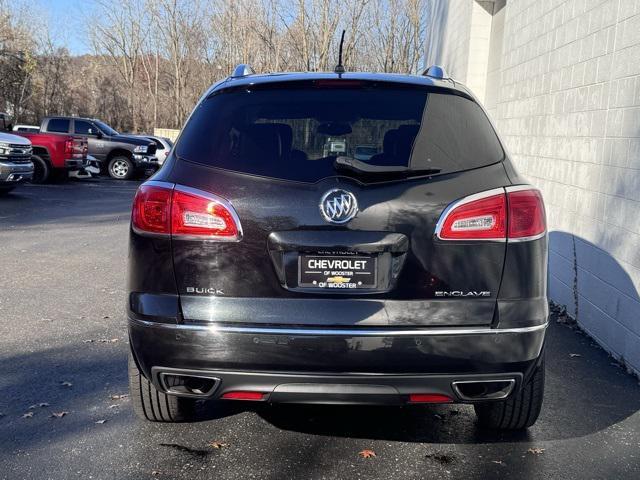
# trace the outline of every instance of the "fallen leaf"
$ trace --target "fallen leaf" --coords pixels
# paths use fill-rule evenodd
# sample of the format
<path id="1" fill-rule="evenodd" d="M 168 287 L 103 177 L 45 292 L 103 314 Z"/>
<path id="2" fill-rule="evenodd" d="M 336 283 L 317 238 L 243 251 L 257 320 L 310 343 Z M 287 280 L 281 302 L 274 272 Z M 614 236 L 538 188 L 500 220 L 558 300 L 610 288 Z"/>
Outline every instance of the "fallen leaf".
<path id="1" fill-rule="evenodd" d="M 116 400 L 128 398 L 129 395 L 127 394 L 114 394 L 113 396 L 112 394 L 110 398 L 113 400 Z"/>
<path id="2" fill-rule="evenodd" d="M 95 422 L 97 424 L 103 424 L 107 422 L 107 420 L 106 419 L 102 419 Z"/>
<path id="3" fill-rule="evenodd" d="M 569 355 L 571 358 L 580 357 L 583 355 L 575 353 L 570 353 Z"/>
<path id="4" fill-rule="evenodd" d="M 96 341 L 92 339 L 87 339 L 82 341 L 84 342 L 82 343 L 93 343 Z"/>
<path id="5" fill-rule="evenodd" d="M 537 448 L 529 448 L 527 451 L 527 453 L 532 453 L 530 454 L 538 455 L 542 454 L 545 450 L 545 448 L 539 448 L 535 447 Z"/>
<path id="6" fill-rule="evenodd" d="M 491 462 L 499 465 L 506 466 L 506 465 L 503 461 L 499 460 L 494 460 Z"/>
<path id="7" fill-rule="evenodd" d="M 62 412 L 53 412 L 51 416 L 51 418 L 61 418 L 68 414 L 70 412 L 64 411 L 60 411 Z"/>
<path id="8" fill-rule="evenodd" d="M 103 316 L 103 319 L 108 319 L 111 317 L 107 316 Z"/>
<path id="9" fill-rule="evenodd" d="M 434 417 L 440 420 L 442 420 L 443 417 L 442 416 L 438 414 L 434 414 Z"/>
<path id="10" fill-rule="evenodd" d="M 152 476 L 160 476 L 162 473 L 159 471 L 153 470 L 151 473 Z"/>
<path id="11" fill-rule="evenodd" d="M 50 404 L 46 402 L 42 402 L 37 405 L 42 408 L 45 407 L 49 407 L 50 405 Z"/>
<path id="12" fill-rule="evenodd" d="M 67 387 L 71 387 L 73 384 L 71 382 L 67 381 L 63 381 L 62 380 L 61 385 Z"/>
<path id="13" fill-rule="evenodd" d="M 101 343 L 114 343 L 119 341 L 119 339 L 117 338 L 114 338 L 110 339 L 99 339 L 98 342 Z"/>
<path id="14" fill-rule="evenodd" d="M 225 448 L 229 446 L 227 443 L 223 443 L 218 441 L 213 441 L 208 444 L 208 446 L 212 448 L 217 449 Z"/>
<path id="15" fill-rule="evenodd" d="M 33 412 L 27 412 L 22 415 L 22 418 L 32 418 L 34 414 Z"/>
<path id="16" fill-rule="evenodd" d="M 108 408 L 110 409 L 117 408 L 121 405 L 115 404 L 110 405 Z"/>
<path id="17" fill-rule="evenodd" d="M 369 458 L 376 457 L 376 453 L 372 450 L 368 449 L 366 449 L 359 452 L 358 455 L 363 458 Z"/>

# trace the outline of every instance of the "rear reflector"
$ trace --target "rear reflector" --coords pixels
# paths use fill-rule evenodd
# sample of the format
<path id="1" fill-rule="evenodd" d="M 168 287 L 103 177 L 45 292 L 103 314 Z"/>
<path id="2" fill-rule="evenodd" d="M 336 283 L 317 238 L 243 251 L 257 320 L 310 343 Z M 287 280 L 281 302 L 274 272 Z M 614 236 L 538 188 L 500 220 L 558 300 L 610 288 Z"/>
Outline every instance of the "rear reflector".
<path id="1" fill-rule="evenodd" d="M 496 189 L 469 196 L 455 202 L 445 209 L 438 223 L 436 230 L 437 237 L 443 240 L 483 240 L 504 241 L 511 238 L 515 241 L 530 240 L 541 237 L 546 231 L 546 220 L 543 200 L 538 190 L 523 186 Z"/>
<path id="2" fill-rule="evenodd" d="M 266 394 L 261 392 L 243 391 L 232 391 L 224 393 L 221 397 L 223 399 L 243 400 L 258 401 L 263 400 Z"/>
<path id="3" fill-rule="evenodd" d="M 453 399 L 447 395 L 437 394 L 409 394 L 409 403 L 452 403 Z"/>
<path id="4" fill-rule="evenodd" d="M 136 193 L 133 204 L 132 213 L 132 224 L 135 230 L 140 233 L 169 234 L 177 238 L 183 237 L 222 241 L 236 241 L 240 239 L 241 233 L 239 220 L 232 206 L 222 198 L 210 193 L 170 184 L 162 184 L 158 182 L 149 182 L 140 187 Z"/>

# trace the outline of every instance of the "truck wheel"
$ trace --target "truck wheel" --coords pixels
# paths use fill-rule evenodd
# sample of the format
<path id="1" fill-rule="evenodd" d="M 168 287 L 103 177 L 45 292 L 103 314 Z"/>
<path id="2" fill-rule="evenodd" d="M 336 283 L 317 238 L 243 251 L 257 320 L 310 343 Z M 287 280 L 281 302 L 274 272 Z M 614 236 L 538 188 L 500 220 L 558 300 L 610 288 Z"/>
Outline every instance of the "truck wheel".
<path id="1" fill-rule="evenodd" d="M 139 370 L 130 351 L 128 361 L 129 390 L 133 408 L 138 417 L 142 419 L 154 422 L 180 422 L 188 420 L 194 416 L 195 406 L 195 400 L 168 395 L 156 389 L 154 385 L 143 376 Z"/>
<path id="2" fill-rule="evenodd" d="M 34 173 L 32 178 L 31 183 L 39 184 L 46 183 L 49 179 L 51 173 L 51 169 L 47 161 L 46 161 L 41 157 L 37 155 L 32 155 L 31 159 L 34 166 Z"/>
<path id="3" fill-rule="evenodd" d="M 115 179 L 124 180 L 128 180 L 133 176 L 134 172 L 134 166 L 131 160 L 125 156 L 116 156 L 109 161 L 108 167 L 108 171 L 110 176 Z"/>
<path id="4" fill-rule="evenodd" d="M 518 393 L 504 401 L 483 403 L 474 405 L 475 411 L 481 426 L 485 428 L 503 430 L 520 430 L 532 426 L 536 421 L 539 415 L 543 400 L 544 390 L 545 367 L 543 358 L 529 380 Z"/>

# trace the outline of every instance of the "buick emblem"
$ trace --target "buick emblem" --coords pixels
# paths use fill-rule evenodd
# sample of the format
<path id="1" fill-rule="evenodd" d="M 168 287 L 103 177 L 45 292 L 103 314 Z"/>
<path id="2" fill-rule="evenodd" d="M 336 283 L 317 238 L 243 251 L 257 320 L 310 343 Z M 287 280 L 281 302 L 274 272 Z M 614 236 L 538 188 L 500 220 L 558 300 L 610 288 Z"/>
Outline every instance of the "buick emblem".
<path id="1" fill-rule="evenodd" d="M 332 223 L 341 224 L 345 223 L 355 217 L 358 212 L 358 205 L 355 196 L 350 192 L 340 189 L 332 189 L 324 194 L 319 205 L 321 214 L 325 220 Z"/>

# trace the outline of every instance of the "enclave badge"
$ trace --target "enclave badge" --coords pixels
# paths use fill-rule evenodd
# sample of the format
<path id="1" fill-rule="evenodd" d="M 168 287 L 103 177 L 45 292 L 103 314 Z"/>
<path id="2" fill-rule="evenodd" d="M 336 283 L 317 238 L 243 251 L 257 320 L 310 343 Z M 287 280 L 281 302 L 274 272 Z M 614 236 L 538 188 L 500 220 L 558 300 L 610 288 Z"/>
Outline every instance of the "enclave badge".
<path id="1" fill-rule="evenodd" d="M 339 224 L 345 223 L 355 217 L 358 212 L 358 206 L 356 198 L 351 192 L 341 189 L 332 189 L 325 193 L 322 198 L 319 205 L 320 211 L 324 219 L 329 222 Z"/>

